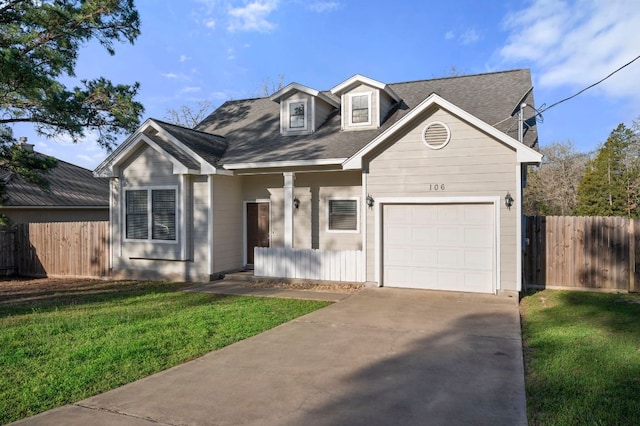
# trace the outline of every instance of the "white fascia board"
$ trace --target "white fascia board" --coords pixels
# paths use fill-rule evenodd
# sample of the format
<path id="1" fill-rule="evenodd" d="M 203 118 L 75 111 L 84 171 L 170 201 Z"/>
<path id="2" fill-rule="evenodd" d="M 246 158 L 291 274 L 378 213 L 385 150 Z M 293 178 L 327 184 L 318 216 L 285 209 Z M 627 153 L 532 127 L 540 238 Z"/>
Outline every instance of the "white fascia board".
<path id="1" fill-rule="evenodd" d="M 154 120 L 150 119 L 150 125 L 168 140 L 178 146 L 180 150 L 186 153 L 200 163 L 200 170 L 195 173 L 207 174 L 228 174 L 224 172 L 220 173 L 216 167 L 212 165 L 199 155 L 168 132 L 164 130 L 161 126 L 157 124 Z"/>
<path id="2" fill-rule="evenodd" d="M 320 166 L 331 165 L 341 165 L 347 158 L 334 158 L 332 159 L 306 160 L 278 161 L 268 162 L 233 163 L 224 164 L 224 168 L 228 170 L 244 169 L 263 168 L 290 167 Z"/>
<path id="3" fill-rule="evenodd" d="M 394 124 L 351 157 L 343 163 L 344 169 L 362 169 L 362 159 L 364 156 L 397 132 L 417 116 L 432 106 L 436 105 L 442 108 L 509 146 L 515 150 L 518 163 L 526 163 L 539 164 L 542 159 L 542 154 L 530 148 L 504 133 L 434 93 L 428 97 L 404 117 Z"/>
<path id="4" fill-rule="evenodd" d="M 291 83 L 269 97 L 272 101 L 280 103 L 281 100 L 294 92 L 301 92 L 320 99 L 332 106 L 336 108 L 339 108 L 339 103 L 319 91 L 297 83 Z"/>
<path id="5" fill-rule="evenodd" d="M 359 83 L 368 85 L 373 87 L 384 91 L 390 95 L 397 103 L 402 99 L 386 84 L 378 81 L 361 75 L 357 74 L 340 84 L 331 89 L 331 93 L 335 95 L 340 95 L 348 90 L 353 86 Z"/>
<path id="6" fill-rule="evenodd" d="M 119 146 L 101 163 L 94 169 L 93 173 L 95 177 L 114 177 L 113 168 L 119 161 L 124 156 L 137 146 L 136 137 L 146 129 L 152 119 L 147 119 L 135 132 L 125 139 L 125 141 Z M 133 148 L 131 144 L 135 145 Z"/>

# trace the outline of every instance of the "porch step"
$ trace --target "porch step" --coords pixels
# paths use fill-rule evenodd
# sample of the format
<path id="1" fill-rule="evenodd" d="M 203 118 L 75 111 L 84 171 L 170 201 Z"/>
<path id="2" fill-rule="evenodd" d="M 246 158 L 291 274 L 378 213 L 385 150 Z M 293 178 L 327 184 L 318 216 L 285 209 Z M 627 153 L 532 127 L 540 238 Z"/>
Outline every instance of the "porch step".
<path id="1" fill-rule="evenodd" d="M 225 281 L 233 281 L 256 282 L 271 284 L 307 284 L 343 286 L 361 285 L 368 286 L 363 283 L 356 283 L 336 281 L 316 280 L 311 279 L 293 278 L 274 277 L 254 276 L 254 270 L 245 270 L 242 271 L 226 273 L 222 279 Z"/>

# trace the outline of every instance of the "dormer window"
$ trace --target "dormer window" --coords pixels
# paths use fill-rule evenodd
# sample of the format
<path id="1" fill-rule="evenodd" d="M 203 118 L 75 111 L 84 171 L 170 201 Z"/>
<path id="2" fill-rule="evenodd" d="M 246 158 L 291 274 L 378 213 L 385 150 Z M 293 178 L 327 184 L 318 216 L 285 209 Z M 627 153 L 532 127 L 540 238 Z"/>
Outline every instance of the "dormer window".
<path id="1" fill-rule="evenodd" d="M 355 94 L 351 96 L 351 124 L 370 124 L 370 114 L 371 98 L 370 94 Z"/>
<path id="2" fill-rule="evenodd" d="M 306 101 L 295 101 L 289 103 L 289 125 L 290 129 L 304 129 L 306 121 Z"/>

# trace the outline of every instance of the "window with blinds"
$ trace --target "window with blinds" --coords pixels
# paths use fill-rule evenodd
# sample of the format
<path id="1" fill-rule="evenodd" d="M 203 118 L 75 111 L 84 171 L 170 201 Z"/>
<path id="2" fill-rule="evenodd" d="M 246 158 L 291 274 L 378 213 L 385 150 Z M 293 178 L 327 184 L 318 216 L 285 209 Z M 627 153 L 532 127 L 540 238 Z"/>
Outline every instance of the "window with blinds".
<path id="1" fill-rule="evenodd" d="M 334 231 L 357 231 L 358 227 L 357 206 L 357 200 L 329 200 L 329 230 Z"/>
<path id="2" fill-rule="evenodd" d="M 163 240 L 176 241 L 176 189 L 137 189 L 135 190 L 127 190 L 125 194 L 126 229 L 125 234 L 125 239 L 144 240 Z"/>

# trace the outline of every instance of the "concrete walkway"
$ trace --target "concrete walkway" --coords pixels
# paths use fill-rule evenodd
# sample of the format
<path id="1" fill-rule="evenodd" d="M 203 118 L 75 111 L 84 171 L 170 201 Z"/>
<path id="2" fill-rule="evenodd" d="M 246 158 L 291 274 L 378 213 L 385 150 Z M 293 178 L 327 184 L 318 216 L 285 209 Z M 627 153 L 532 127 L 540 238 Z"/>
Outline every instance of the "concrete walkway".
<path id="1" fill-rule="evenodd" d="M 526 425 L 526 412 L 519 314 L 516 300 L 492 296 L 381 288 L 364 290 L 330 306 L 192 361 L 103 394 L 20 421 L 22 425 L 58 424 L 75 425 L 329 425 Z"/>

